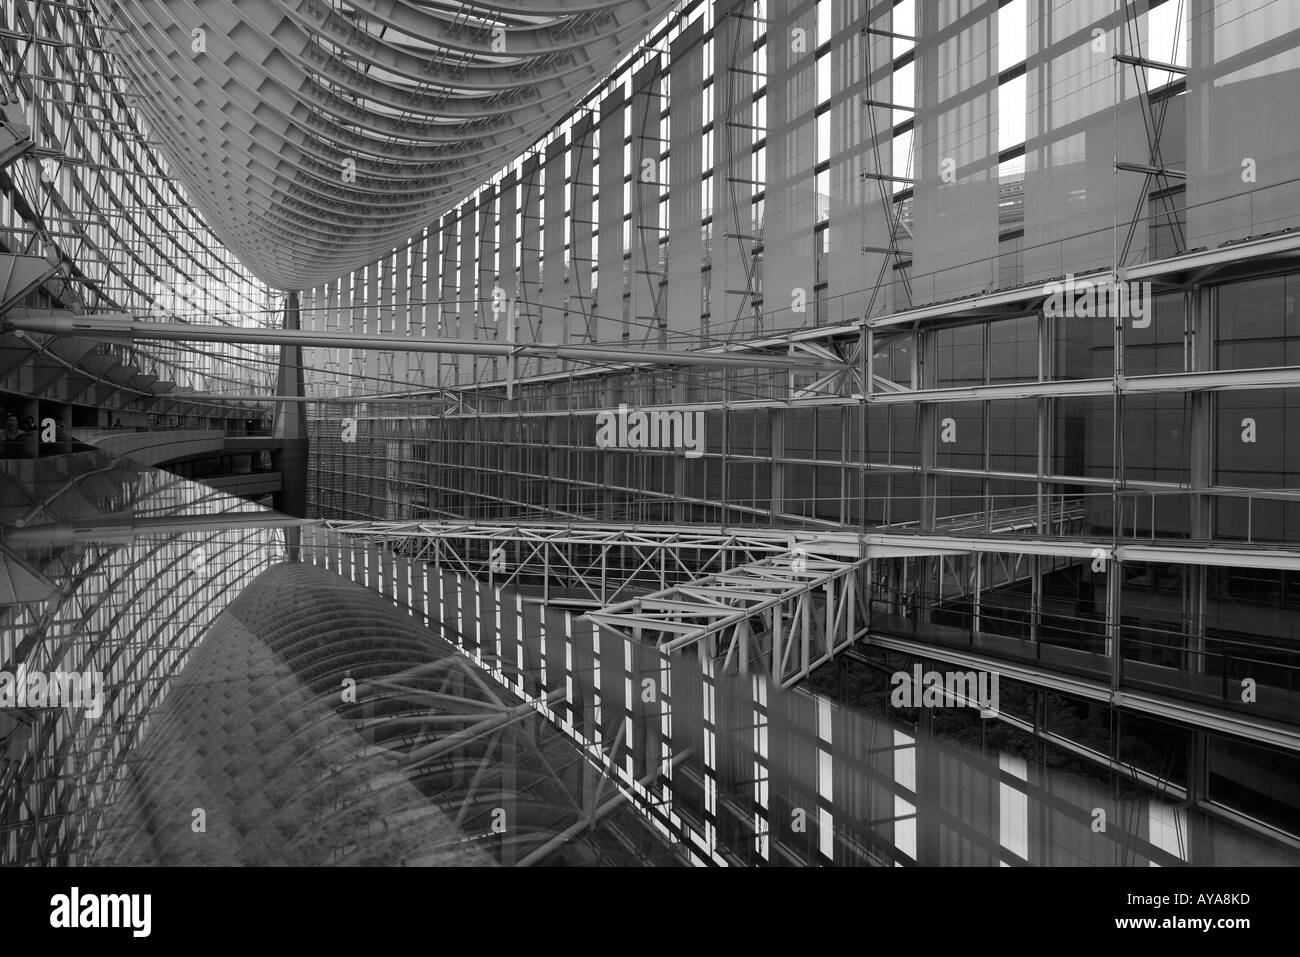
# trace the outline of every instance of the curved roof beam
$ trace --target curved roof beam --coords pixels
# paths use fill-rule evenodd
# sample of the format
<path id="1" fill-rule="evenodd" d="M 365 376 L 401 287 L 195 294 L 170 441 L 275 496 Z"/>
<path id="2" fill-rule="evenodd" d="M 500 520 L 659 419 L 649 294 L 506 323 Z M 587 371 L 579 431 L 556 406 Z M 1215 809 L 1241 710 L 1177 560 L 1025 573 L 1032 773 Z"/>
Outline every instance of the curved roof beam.
<path id="1" fill-rule="evenodd" d="M 427 2 L 392 0 L 121 0 L 97 6 L 113 49 L 141 96 L 140 107 L 194 203 L 224 242 L 257 277 L 279 289 L 302 289 L 321 284 L 372 262 L 436 219 L 547 132 L 674 6 L 672 0 L 530 0 L 524 4 Z M 342 176 L 346 160 L 356 161 L 355 176 Z M 191 31 L 200 29 L 204 42 L 196 45 Z"/>

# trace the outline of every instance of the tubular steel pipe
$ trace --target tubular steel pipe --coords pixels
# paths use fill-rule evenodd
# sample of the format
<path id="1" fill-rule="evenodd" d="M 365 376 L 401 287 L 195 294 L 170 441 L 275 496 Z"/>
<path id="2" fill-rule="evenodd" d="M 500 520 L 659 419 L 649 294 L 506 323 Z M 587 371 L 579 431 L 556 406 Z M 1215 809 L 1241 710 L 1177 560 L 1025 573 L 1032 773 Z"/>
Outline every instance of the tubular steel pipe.
<path id="1" fill-rule="evenodd" d="M 345 332 L 237 327 L 196 324 L 142 321 L 120 314 L 82 316 L 15 316 L 4 319 L 4 330 L 122 341 L 155 340 L 291 345 L 372 350 L 496 356 L 534 356 L 606 362 L 750 368 L 831 370 L 840 364 L 812 356 L 743 355 L 700 352 L 680 352 L 542 343 L 510 343 L 471 340 L 435 339 L 379 334 L 361 336 Z"/>

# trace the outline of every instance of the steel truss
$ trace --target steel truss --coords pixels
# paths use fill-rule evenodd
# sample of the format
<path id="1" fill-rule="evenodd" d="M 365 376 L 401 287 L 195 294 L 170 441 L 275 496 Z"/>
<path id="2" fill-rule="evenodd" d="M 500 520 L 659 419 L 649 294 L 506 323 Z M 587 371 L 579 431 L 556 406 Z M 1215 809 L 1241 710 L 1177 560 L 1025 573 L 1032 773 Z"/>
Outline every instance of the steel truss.
<path id="1" fill-rule="evenodd" d="M 706 573 L 722 572 L 791 551 L 810 534 L 774 529 L 706 529 L 687 526 L 630 526 L 587 524 L 342 521 L 321 521 L 316 531 L 335 536 L 346 534 L 350 540 L 393 544 L 407 557 L 464 573 L 497 586 L 540 592 L 543 600 L 602 607 L 636 595 L 691 581 Z"/>
<path id="2" fill-rule="evenodd" d="M 379 8 L 361 5 L 223 0 L 214 6 L 185 0 L 163 8 L 150 2 L 90 2 L 117 62 L 139 95 L 139 107 L 195 202 L 212 215 L 214 230 L 238 256 L 272 285 L 289 291 L 319 285 L 384 255 L 495 173 L 502 158 L 516 155 L 567 114 L 575 102 L 671 9 L 668 0 L 615 0 L 578 9 L 561 0 L 526 5 L 478 3 L 467 18 L 443 6 L 399 0 Z M 220 58 L 197 55 L 188 25 L 215 22 L 241 22 L 246 35 Z M 240 169 L 245 187 L 236 201 L 225 195 L 209 169 L 212 164 Z M 250 122 L 229 122 L 233 115 L 252 120 L 243 90 L 259 90 L 263 131 L 254 137 Z M 208 73 L 221 74 L 210 91 Z"/>
<path id="3" fill-rule="evenodd" d="M 652 642 L 666 654 L 701 645 L 711 657 L 723 659 L 723 669 L 749 675 L 756 665 L 781 688 L 789 688 L 867 633 L 868 611 L 857 581 L 868 560 L 848 561 L 809 557 L 801 550 L 793 555 L 770 558 L 588 613 L 585 617 L 614 635 L 643 643 Z"/>
<path id="4" fill-rule="evenodd" d="M 735 672 L 769 674 L 774 682 L 787 688 L 856 642 L 894 648 L 900 639 L 871 631 L 871 588 L 903 595 L 894 558 L 933 557 L 939 562 L 944 600 L 970 598 L 1017 583 L 1032 573 L 1076 563 L 1158 563 L 1300 570 L 1300 556 L 1295 550 L 1195 542 L 1164 545 L 1021 534 L 1013 521 L 983 533 L 979 525 L 955 533 L 900 529 L 848 530 L 755 528 L 706 530 L 684 526 L 535 523 L 361 522 L 330 520 L 303 528 L 304 548 L 346 548 L 362 543 L 385 546 L 414 562 L 423 562 L 539 600 L 590 608 L 585 617 L 600 629 L 638 643 L 653 644 L 665 653 L 691 647 Z M 1296 747 L 1294 736 L 1279 738 L 1265 723 L 1162 695 L 1122 691 L 1125 706 L 1157 716 L 1208 714 L 1243 737 Z M 1025 669 L 998 657 L 985 666 L 1028 683 L 1065 688 L 1080 683 L 1041 669 Z M 927 654 L 944 658 L 960 652 L 922 641 Z M 1117 703 L 1122 689 L 1108 685 L 1098 692 Z"/>
<path id="5" fill-rule="evenodd" d="M 973 526 L 928 532 L 906 527 L 865 531 L 762 527 L 713 529 L 671 525 L 626 526 L 591 523 L 481 523 L 324 520 L 303 529 L 304 533 L 336 545 L 343 540 L 389 544 L 408 558 L 447 567 L 500 587 L 513 587 L 537 593 L 542 600 L 606 608 L 640 595 L 651 594 L 782 556 L 789 562 L 800 548 L 805 555 L 844 562 L 905 556 L 1002 556 L 1006 582 L 1020 579 L 1019 558 L 1034 556 L 1063 561 L 1152 562 L 1198 565 L 1209 561 L 1222 566 L 1300 569 L 1300 555 L 1291 549 L 1216 543 L 1116 543 L 1110 539 L 1023 534 L 1020 524 Z M 955 560 L 951 564 L 954 580 L 968 574 L 968 568 Z M 1064 520 L 1072 527 L 1077 521 L 1067 513 Z"/>
<path id="6" fill-rule="evenodd" d="M 198 863 L 206 852 L 161 838 L 152 801 L 166 803 L 191 751 L 194 716 L 212 708 L 242 710 L 257 735 L 251 754 L 277 753 L 275 763 L 245 768 L 235 780 L 217 767 L 206 768 L 207 780 L 238 793 L 250 779 L 279 794 L 274 810 L 283 852 L 301 860 L 327 845 L 327 862 L 334 865 L 398 856 L 415 864 L 446 863 L 450 854 L 461 863 L 530 865 L 547 861 L 628 804 L 625 790 L 603 773 L 606 762 L 619 762 L 625 745 L 621 735 L 601 748 L 575 748 L 542 725 L 542 717 L 562 700 L 563 688 L 529 697 L 516 694 L 525 678 L 505 662 L 488 663 L 453 652 L 451 644 L 427 645 L 428 632 L 363 586 L 348 586 L 334 605 L 323 594 L 339 591 L 333 577 L 310 565 L 279 565 L 273 581 L 253 584 L 231 607 L 243 627 L 219 620 L 207 638 L 224 651 L 176 677 L 172 700 L 152 715 L 155 725 L 132 757 L 133 786 L 120 789 L 108 809 L 104 830 L 91 835 L 97 864 Z M 275 673 L 274 690 L 211 695 L 212 674 L 240 644 L 248 627 L 286 666 Z M 354 693 L 332 708 L 313 689 L 336 685 L 352 677 Z M 202 753 L 219 752 L 229 726 L 203 717 L 204 733 L 212 735 Z M 360 622 L 383 622 L 386 639 L 355 641 Z M 314 597 L 303 614 L 285 615 L 286 603 L 303 594 Z M 256 705 L 266 696 L 277 702 L 274 721 Z M 291 740 L 282 739 L 274 729 L 281 718 L 290 718 Z M 491 818 L 499 812 L 510 826 L 494 831 Z M 615 833 L 604 837 L 631 847 L 632 841 Z M 411 643 L 428 650 L 412 656 Z"/>
<path id="7" fill-rule="evenodd" d="M 6 471 L 12 494 L 34 503 L 20 522 L 5 528 L 3 557 L 9 576 L 26 571 L 0 615 L 0 670 L 99 670 L 109 677 L 101 714 L 66 707 L 13 709 L 14 722 L 0 723 L 0 864 L 83 863 L 81 840 L 98 829 L 114 786 L 128 770 L 132 745 L 145 728 L 149 709 L 166 698 L 172 675 L 232 594 L 282 554 L 283 516 L 264 510 L 228 514 L 233 500 L 166 473 L 134 470 L 119 464 L 82 473 L 14 468 Z M 112 502 L 118 516 L 138 515 L 135 532 L 149 536 L 136 541 L 127 520 L 100 524 L 81 518 L 88 497 Z"/>

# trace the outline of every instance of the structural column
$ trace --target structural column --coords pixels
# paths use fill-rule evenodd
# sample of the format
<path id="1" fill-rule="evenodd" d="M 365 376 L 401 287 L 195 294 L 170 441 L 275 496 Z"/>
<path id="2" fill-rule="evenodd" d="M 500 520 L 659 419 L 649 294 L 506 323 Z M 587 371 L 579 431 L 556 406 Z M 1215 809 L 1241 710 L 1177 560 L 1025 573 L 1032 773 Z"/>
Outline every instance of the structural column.
<path id="1" fill-rule="evenodd" d="M 305 517 L 308 462 L 308 440 L 305 405 L 300 402 L 276 403 L 272 436 L 279 441 L 279 447 L 272 453 L 273 467 L 282 477 L 281 491 L 273 498 L 276 510 L 298 517 Z M 302 346 L 284 343 L 280 349 L 276 396 L 302 397 L 304 393 Z M 295 291 L 287 295 L 283 326 L 287 331 L 300 329 L 299 294 Z"/>

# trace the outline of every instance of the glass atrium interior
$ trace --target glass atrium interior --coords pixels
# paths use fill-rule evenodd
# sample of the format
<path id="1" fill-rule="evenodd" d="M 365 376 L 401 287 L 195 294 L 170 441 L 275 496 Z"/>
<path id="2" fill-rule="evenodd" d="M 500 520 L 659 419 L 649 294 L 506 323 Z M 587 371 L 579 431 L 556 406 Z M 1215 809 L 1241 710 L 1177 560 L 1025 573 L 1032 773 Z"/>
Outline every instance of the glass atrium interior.
<path id="1" fill-rule="evenodd" d="M 602 4 L 333 0 L 0 0 L 0 827 L 0 864 L 1175 866 L 1300 864 L 1300 49 L 1300 4 L 1254 0 L 616 0 Z"/>

